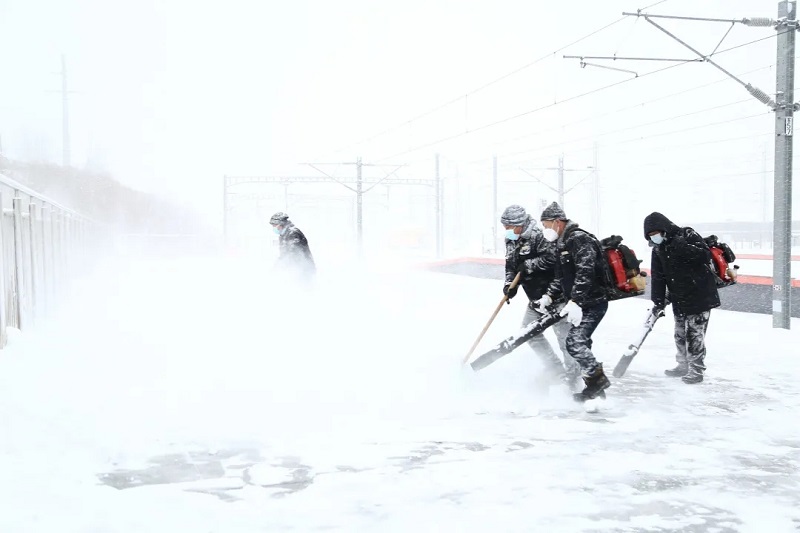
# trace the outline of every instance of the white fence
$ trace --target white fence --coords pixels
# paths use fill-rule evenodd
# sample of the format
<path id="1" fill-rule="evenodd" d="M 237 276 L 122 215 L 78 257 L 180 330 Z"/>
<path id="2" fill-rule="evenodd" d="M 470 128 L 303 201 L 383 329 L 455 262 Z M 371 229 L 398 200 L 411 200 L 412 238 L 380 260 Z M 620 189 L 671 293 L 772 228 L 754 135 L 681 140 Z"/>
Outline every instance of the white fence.
<path id="1" fill-rule="evenodd" d="M 0 348 L 5 346 L 7 339 L 6 327 L 26 329 L 33 325 L 37 318 L 50 306 L 59 290 L 69 278 L 69 274 L 84 255 L 86 243 L 101 228 L 90 219 L 47 198 L 11 179 L 0 174 L 0 205 L 2 209 L 0 220 L 0 248 L 2 263 L 0 270 L 0 292 L 4 297 L 0 310 Z"/>

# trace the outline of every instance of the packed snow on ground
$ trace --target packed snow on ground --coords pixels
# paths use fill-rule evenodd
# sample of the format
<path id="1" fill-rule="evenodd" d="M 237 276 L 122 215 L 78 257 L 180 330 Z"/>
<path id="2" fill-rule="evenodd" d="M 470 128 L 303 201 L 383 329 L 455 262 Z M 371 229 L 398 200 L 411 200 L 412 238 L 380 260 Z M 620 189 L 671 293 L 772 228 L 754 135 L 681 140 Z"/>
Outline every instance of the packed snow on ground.
<path id="1" fill-rule="evenodd" d="M 555 386 L 545 398 L 537 392 L 538 364 L 526 345 L 477 374 L 460 363 L 502 296 L 500 282 L 411 270 L 389 261 L 358 268 L 340 263 L 328 269 L 324 263 L 315 285 L 298 288 L 276 278 L 263 260 L 222 258 L 109 259 L 71 287 L 60 306 L 31 330 L 13 333 L 0 358 L 0 532 L 19 532 L 492 531 L 603 532 L 621 531 L 784 532 L 800 528 L 800 434 L 797 429 L 800 321 L 793 319 L 791 331 L 773 329 L 770 316 L 714 310 L 708 333 L 707 380 L 693 387 L 663 376 L 663 369 L 674 365 L 671 314 L 660 321 L 623 379 L 615 379 L 598 412 L 588 413 Z M 649 305 L 645 299 L 614 302 L 595 336 L 595 353 L 609 372 L 642 325 Z M 526 305 L 522 294 L 502 309 L 477 350 L 478 354 L 517 330 Z"/>

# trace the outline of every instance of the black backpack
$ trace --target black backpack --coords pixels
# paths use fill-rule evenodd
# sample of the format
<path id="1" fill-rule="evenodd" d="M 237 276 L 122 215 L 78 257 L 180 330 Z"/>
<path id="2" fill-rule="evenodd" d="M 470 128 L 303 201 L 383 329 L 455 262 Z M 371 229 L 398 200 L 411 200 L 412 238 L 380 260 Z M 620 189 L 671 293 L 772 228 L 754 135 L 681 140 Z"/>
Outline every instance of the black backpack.
<path id="1" fill-rule="evenodd" d="M 634 251 L 622 243 L 623 238 L 618 235 L 612 235 L 606 238 L 599 240 L 592 234 L 580 228 L 574 228 L 583 231 L 593 239 L 597 246 L 598 252 L 603 259 L 600 263 L 602 268 L 601 284 L 606 296 L 609 301 L 619 300 L 644 294 L 646 284 L 645 279 L 646 273 L 642 272 L 640 268 L 641 261 L 636 256 Z"/>
<path id="2" fill-rule="evenodd" d="M 640 268 L 641 261 L 637 257 L 634 251 L 622 243 L 623 238 L 617 234 L 600 240 L 601 253 L 605 259 L 602 263 L 605 276 L 605 289 L 607 297 L 611 301 L 642 295 L 645 291 L 645 275 Z"/>

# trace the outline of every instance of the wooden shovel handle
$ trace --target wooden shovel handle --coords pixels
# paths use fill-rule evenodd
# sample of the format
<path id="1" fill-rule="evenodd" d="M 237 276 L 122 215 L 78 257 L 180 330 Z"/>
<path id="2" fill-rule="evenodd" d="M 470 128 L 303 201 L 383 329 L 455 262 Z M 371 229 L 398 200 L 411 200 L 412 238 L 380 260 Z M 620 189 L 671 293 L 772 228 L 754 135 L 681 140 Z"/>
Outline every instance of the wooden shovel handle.
<path id="1" fill-rule="evenodd" d="M 469 359 L 470 358 L 493 321 L 499 313 L 503 306 L 508 300 L 508 296 L 504 295 L 502 299 L 494 311 L 490 318 L 466 355 L 461 364 L 466 364 Z M 521 272 L 518 272 L 509 287 L 509 289 L 515 288 L 519 283 L 521 276 Z"/>

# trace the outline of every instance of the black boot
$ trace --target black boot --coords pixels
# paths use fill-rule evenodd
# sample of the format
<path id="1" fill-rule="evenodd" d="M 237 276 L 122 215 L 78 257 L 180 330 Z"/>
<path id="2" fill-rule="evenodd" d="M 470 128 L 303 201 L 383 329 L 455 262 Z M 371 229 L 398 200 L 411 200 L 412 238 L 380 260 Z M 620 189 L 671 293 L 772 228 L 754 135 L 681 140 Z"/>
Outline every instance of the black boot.
<path id="1" fill-rule="evenodd" d="M 666 370 L 664 372 L 666 376 L 673 377 L 682 377 L 686 376 L 689 370 L 688 363 L 686 362 L 679 362 L 675 368 Z"/>
<path id="2" fill-rule="evenodd" d="M 599 397 L 604 399 L 606 396 L 604 391 L 612 385 L 604 373 L 602 366 L 600 362 L 592 373 L 583 378 L 586 387 L 579 393 L 575 393 L 573 396 L 576 401 L 582 402 Z"/>

